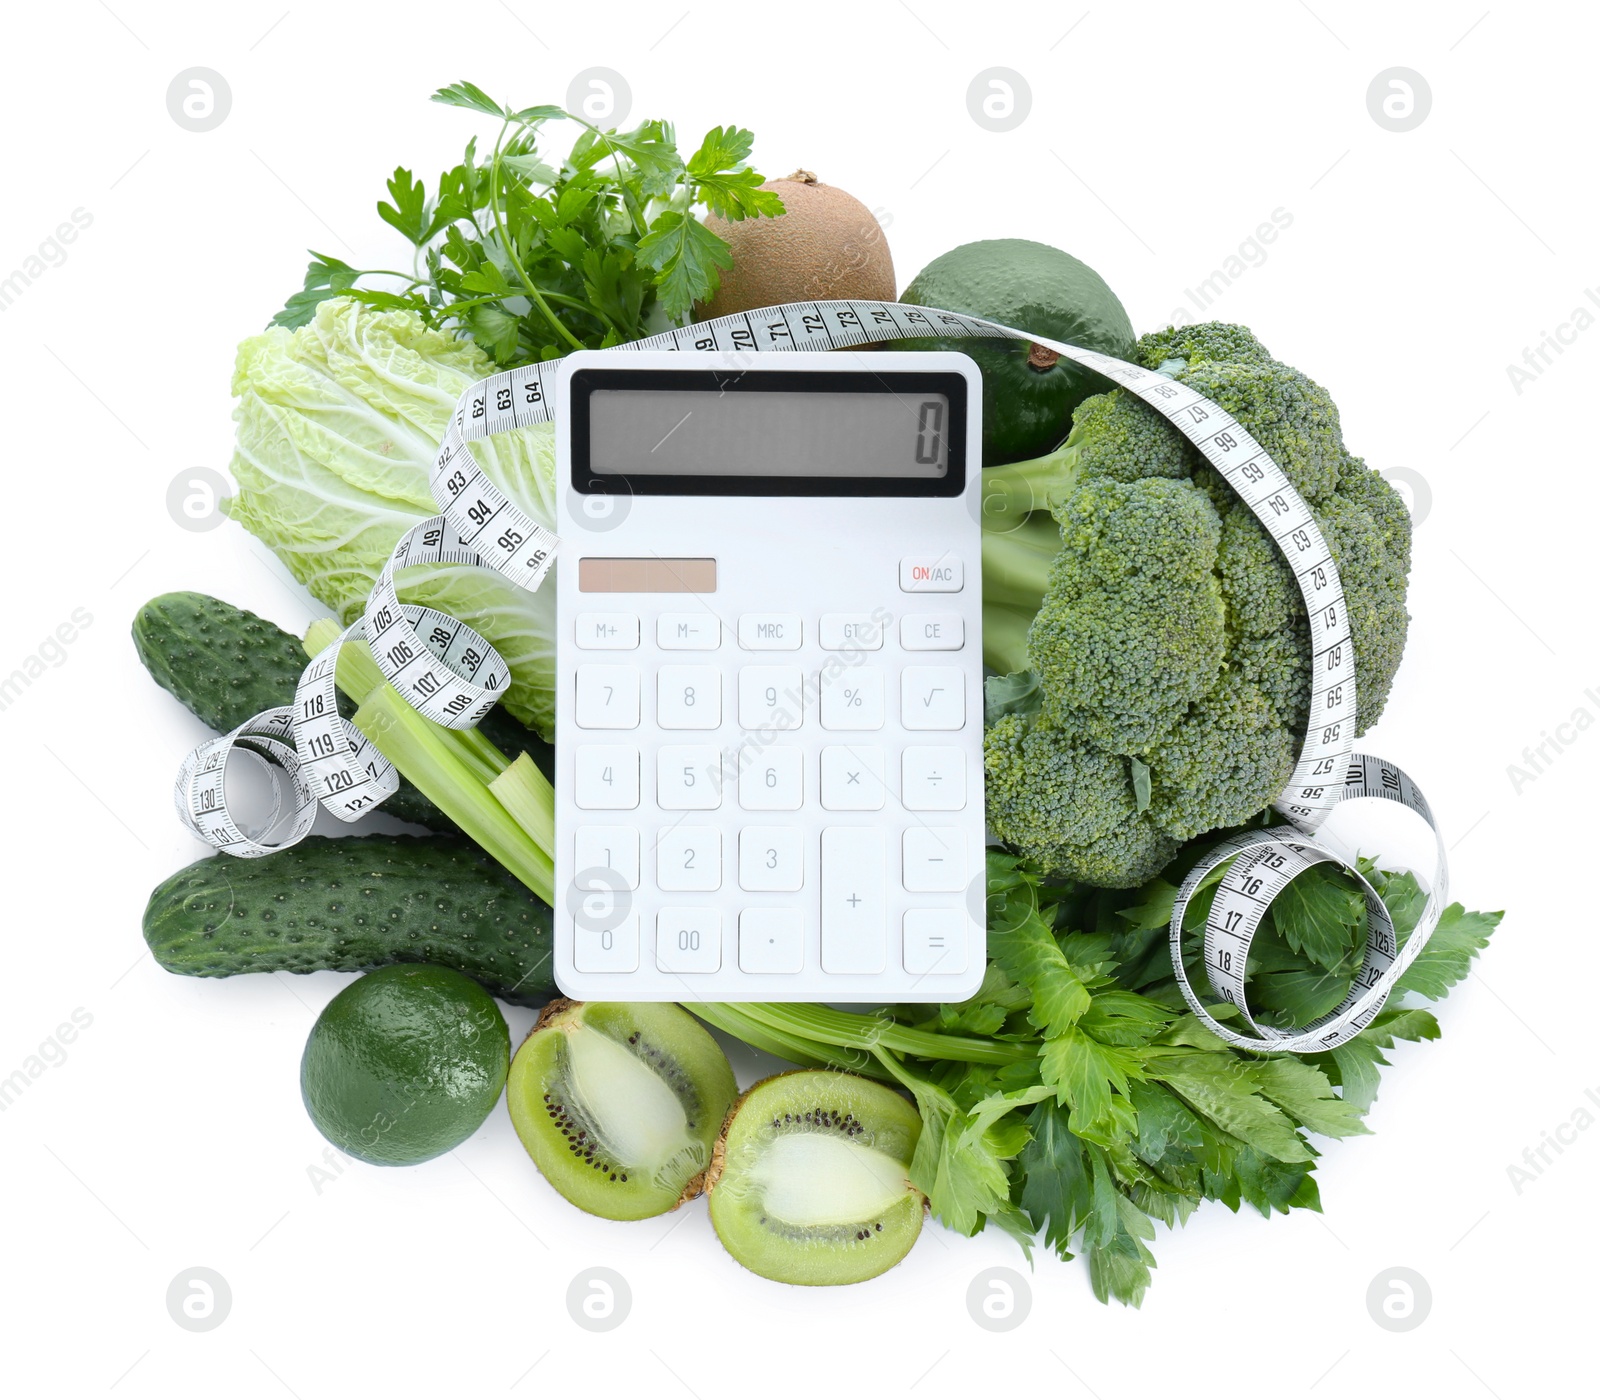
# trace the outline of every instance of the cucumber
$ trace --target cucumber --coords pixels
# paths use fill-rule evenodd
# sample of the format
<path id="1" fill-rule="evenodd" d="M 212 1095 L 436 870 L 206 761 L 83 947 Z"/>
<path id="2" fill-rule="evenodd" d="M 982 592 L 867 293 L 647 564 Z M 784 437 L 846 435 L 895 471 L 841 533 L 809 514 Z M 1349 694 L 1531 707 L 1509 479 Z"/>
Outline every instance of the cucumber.
<path id="1" fill-rule="evenodd" d="M 311 836 L 292 848 L 253 861 L 218 855 L 202 859 L 164 880 L 152 893 L 143 918 L 143 934 L 157 962 L 171 973 L 202 977 L 222 977 L 254 972 L 360 971 L 394 963 L 430 963 L 457 969 L 509 1003 L 540 1007 L 551 997 L 551 910 L 472 842 L 463 837 L 369 835 L 338 838 Z"/>
<path id="2" fill-rule="evenodd" d="M 227 732 L 263 710 L 290 703 L 308 659 L 299 639 L 254 613 L 200 592 L 173 592 L 152 599 L 138 613 L 131 628 L 136 649 L 150 675 L 214 731 Z M 553 773 L 553 749 L 546 741 L 497 707 L 480 725 L 481 733 L 510 758 L 525 750 L 548 777 Z M 437 831 L 454 832 L 457 825 L 405 779 L 380 810 L 399 819 Z M 352 707 L 341 705 L 341 712 L 348 714 Z"/>
<path id="3" fill-rule="evenodd" d="M 224 734 L 263 710 L 290 703 L 307 661 L 298 638 L 255 614 L 199 592 L 173 592 L 151 599 L 138 613 L 131 628 L 136 651 L 151 676 L 213 730 Z"/>

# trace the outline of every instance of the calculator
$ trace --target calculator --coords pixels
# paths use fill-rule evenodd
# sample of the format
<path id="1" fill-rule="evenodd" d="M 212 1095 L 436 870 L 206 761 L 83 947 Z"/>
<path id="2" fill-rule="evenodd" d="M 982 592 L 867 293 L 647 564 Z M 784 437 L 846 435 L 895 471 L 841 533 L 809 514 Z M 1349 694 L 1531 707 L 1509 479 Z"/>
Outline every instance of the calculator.
<path id="1" fill-rule="evenodd" d="M 975 993 L 985 969 L 980 530 L 981 376 L 972 359 L 956 352 L 581 352 L 562 361 L 557 447 L 556 823 L 554 973 L 562 992 L 580 1000 L 954 1002 Z"/>

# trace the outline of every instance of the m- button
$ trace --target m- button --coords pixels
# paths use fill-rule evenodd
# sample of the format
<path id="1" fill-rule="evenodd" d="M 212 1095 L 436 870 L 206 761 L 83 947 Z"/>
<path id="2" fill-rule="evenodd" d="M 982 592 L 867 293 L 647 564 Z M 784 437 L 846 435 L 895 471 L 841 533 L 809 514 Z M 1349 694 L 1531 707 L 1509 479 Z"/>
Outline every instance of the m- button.
<path id="1" fill-rule="evenodd" d="M 902 559 L 899 566 L 899 579 L 901 591 L 911 593 L 957 592 L 963 588 L 963 567 L 961 558 L 951 555 L 935 556 L 915 556 Z"/>

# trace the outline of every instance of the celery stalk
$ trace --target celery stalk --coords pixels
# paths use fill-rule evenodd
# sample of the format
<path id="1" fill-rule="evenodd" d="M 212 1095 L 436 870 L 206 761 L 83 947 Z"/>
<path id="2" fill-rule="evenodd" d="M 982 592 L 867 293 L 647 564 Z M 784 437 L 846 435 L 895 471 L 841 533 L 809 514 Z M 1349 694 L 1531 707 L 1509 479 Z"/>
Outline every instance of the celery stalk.
<path id="1" fill-rule="evenodd" d="M 459 731 L 446 730 L 421 716 L 386 682 L 371 690 L 354 717 L 354 723 L 400 771 L 462 828 L 465 833 L 547 903 L 554 903 L 553 864 L 549 853 L 512 816 L 485 783 L 474 762 L 463 757 Z"/>
<path id="2" fill-rule="evenodd" d="M 434 724 L 412 710 L 384 679 L 365 641 L 353 639 L 340 650 L 336 679 L 341 689 L 361 706 L 354 721 L 398 770 L 485 849 L 549 903 L 553 890 L 554 796 L 549 784 L 526 754 L 514 763 L 477 729 L 455 730 Z M 308 654 L 315 655 L 334 641 L 342 630 L 332 618 L 312 622 L 303 641 Z"/>
<path id="3" fill-rule="evenodd" d="M 353 639 L 342 648 L 339 656 L 336 677 L 339 688 L 358 703 L 386 681 L 372 656 L 369 644 L 363 640 Z M 478 729 L 448 731 L 456 736 L 457 752 L 462 761 L 471 765 L 482 782 L 491 783 L 510 766 L 510 760 Z M 306 632 L 303 644 L 308 655 L 313 657 L 333 642 L 343 630 L 333 618 L 324 618 L 312 622 Z"/>
<path id="4" fill-rule="evenodd" d="M 754 1007 L 723 1003 L 684 1003 L 685 1008 L 704 1021 L 744 1043 L 796 1064 L 808 1067 L 835 1067 L 882 1078 L 888 1077 L 873 1058 L 861 1049 L 837 1047 L 796 1034 L 791 1029 L 774 1027 L 757 1016 L 749 1014 Z"/>
<path id="5" fill-rule="evenodd" d="M 554 809 L 555 798 L 552 785 L 526 752 L 519 754 L 504 770 L 488 782 L 488 788 L 524 830 L 546 851 L 555 850 Z"/>
<path id="6" fill-rule="evenodd" d="M 714 1025 L 745 1038 L 732 1022 L 764 1029 L 772 1034 L 836 1049 L 872 1052 L 879 1048 L 914 1057 L 1003 1066 L 1036 1056 L 1036 1044 L 1012 1043 L 987 1038 L 927 1031 L 897 1023 L 882 1016 L 856 1014 L 810 1004 L 764 1004 L 689 1003 L 688 1008 Z"/>

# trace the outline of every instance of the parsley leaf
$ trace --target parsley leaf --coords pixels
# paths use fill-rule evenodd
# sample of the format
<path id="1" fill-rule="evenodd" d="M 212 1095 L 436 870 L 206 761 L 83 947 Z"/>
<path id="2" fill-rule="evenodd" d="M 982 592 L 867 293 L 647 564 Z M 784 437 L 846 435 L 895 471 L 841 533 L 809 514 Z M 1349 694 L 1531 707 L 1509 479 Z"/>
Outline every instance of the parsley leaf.
<path id="1" fill-rule="evenodd" d="M 433 232 L 425 185 L 402 167 L 397 167 L 387 184 L 393 203 L 380 201 L 376 207 L 380 217 L 407 237 L 412 244 L 420 246 L 426 242 Z"/>
<path id="2" fill-rule="evenodd" d="M 1487 944 L 1489 938 L 1503 918 L 1503 912 L 1469 913 L 1458 902 L 1445 909 L 1430 939 L 1398 982 L 1395 993 L 1415 992 L 1431 1000 L 1443 998 L 1453 986 L 1467 975 L 1471 961 Z"/>
<path id="3" fill-rule="evenodd" d="M 733 259 L 727 244 L 700 220 L 705 212 L 735 220 L 783 213 L 782 202 L 750 165 L 753 133 L 734 125 L 713 127 L 686 162 L 670 122 L 649 119 L 626 131 L 601 129 L 553 104 L 515 107 L 494 99 L 483 87 L 463 81 L 438 89 L 431 100 L 494 120 L 497 132 L 486 154 L 472 137 L 460 162 L 441 174 L 432 188 L 405 166 L 395 168 L 376 213 L 411 246 L 411 270 L 361 269 L 315 254 L 303 287 L 291 296 L 272 322 L 293 328 L 306 323 L 322 300 L 346 294 L 379 307 L 414 310 L 430 326 L 470 337 L 503 367 L 545 360 L 577 348 L 600 348 L 642 338 L 664 322 L 686 323 L 695 304 L 713 297 Z M 579 128 L 565 154 L 547 141 L 546 127 L 569 120 Z"/>
<path id="4" fill-rule="evenodd" d="M 733 261 L 728 245 L 716 234 L 694 217 L 669 210 L 657 218 L 636 249 L 637 263 L 656 272 L 663 310 L 674 319 L 687 315 L 695 301 L 707 299 L 716 290 L 718 270 L 731 268 Z"/>

